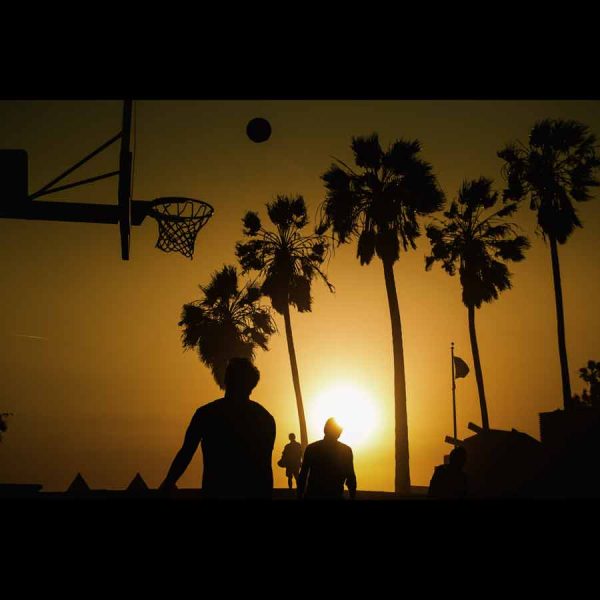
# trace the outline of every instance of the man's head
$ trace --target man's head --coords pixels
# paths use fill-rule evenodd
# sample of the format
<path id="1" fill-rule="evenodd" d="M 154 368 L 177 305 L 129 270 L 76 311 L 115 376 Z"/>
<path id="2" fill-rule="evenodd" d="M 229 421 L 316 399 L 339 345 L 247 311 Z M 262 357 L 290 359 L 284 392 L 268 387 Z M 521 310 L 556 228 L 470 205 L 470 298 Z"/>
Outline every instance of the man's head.
<path id="1" fill-rule="evenodd" d="M 457 446 L 450 452 L 449 459 L 449 464 L 457 468 L 461 469 L 466 463 L 467 455 L 465 448 L 461 446 Z"/>
<path id="2" fill-rule="evenodd" d="M 239 396 L 248 397 L 257 384 L 260 378 L 259 370 L 253 365 L 251 361 L 245 358 L 238 357 L 230 359 L 225 374 L 225 382 L 226 394 L 229 396 Z"/>
<path id="3" fill-rule="evenodd" d="M 290 433 L 288 437 L 289 437 L 289 440 L 293 442 L 294 440 L 295 442 L 296 437 L 294 433 Z"/>
<path id="4" fill-rule="evenodd" d="M 326 422 L 324 428 L 324 433 L 326 438 L 333 439 L 337 440 L 340 436 L 343 430 L 343 429 L 337 422 L 334 417 L 330 417 Z"/>

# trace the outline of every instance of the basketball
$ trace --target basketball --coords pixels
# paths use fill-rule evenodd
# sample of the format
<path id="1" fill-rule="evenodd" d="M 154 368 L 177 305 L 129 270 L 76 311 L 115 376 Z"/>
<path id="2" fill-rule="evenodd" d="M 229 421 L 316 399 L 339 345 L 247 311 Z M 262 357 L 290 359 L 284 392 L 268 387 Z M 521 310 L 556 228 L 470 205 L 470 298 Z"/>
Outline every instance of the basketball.
<path id="1" fill-rule="evenodd" d="M 249 139 L 256 143 L 261 143 L 268 140 L 271 134 L 271 125 L 265 118 L 254 118 L 248 122 L 246 132 Z"/>

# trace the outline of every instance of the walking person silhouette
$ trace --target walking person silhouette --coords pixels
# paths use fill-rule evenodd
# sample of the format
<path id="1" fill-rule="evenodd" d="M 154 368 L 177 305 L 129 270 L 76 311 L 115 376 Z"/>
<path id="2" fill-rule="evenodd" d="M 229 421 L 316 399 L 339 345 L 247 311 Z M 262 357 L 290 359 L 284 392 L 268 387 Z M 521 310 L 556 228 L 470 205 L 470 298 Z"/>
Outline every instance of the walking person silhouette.
<path id="1" fill-rule="evenodd" d="M 273 478 L 271 462 L 276 431 L 275 420 L 264 407 L 250 399 L 250 394 L 260 380 L 259 370 L 246 358 L 234 358 L 229 361 L 225 375 L 225 396 L 201 407 L 196 411 L 188 427 L 183 444 L 173 461 L 168 473 L 159 489 L 164 490 L 176 489 L 176 483 L 186 470 L 199 444 L 202 448 L 204 464 L 202 487 L 203 496 L 209 498 L 270 498 L 272 494 Z"/>
<path id="2" fill-rule="evenodd" d="M 286 476 L 288 479 L 288 486 L 291 490 L 293 486 L 293 479 L 295 479 L 298 486 L 298 478 L 300 470 L 300 466 L 302 457 L 302 451 L 301 444 L 295 441 L 296 437 L 294 433 L 290 433 L 289 438 L 290 442 L 284 448 L 280 459 L 277 465 L 286 469 Z"/>
<path id="3" fill-rule="evenodd" d="M 307 446 L 305 450 L 298 482 L 297 494 L 299 499 L 305 498 L 338 499 L 343 499 L 344 483 L 348 487 L 350 499 L 354 499 L 356 492 L 356 478 L 353 463 L 353 455 L 350 447 L 338 441 L 343 429 L 332 417 L 326 421 L 324 428 L 324 438 Z"/>

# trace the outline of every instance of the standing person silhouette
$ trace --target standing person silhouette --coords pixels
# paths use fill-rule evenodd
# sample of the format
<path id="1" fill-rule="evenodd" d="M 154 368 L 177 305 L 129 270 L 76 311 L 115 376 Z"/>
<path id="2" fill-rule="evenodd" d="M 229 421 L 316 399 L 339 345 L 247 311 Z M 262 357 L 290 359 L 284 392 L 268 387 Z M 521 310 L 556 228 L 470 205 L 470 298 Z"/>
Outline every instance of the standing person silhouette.
<path id="1" fill-rule="evenodd" d="M 296 437 L 294 433 L 290 433 L 289 438 L 290 442 L 284 447 L 281 458 L 277 464 L 286 469 L 286 476 L 288 479 L 288 486 L 291 490 L 293 486 L 293 479 L 295 479 L 298 486 L 298 478 L 300 470 L 300 466 L 302 457 L 302 451 L 301 444 L 295 441 Z"/>
<path id="2" fill-rule="evenodd" d="M 462 498 L 466 497 L 468 492 L 467 477 L 463 470 L 467 457 L 466 450 L 461 446 L 457 446 L 450 452 L 448 464 L 440 465 L 435 468 L 428 490 L 428 496 L 434 498 Z"/>
<path id="3" fill-rule="evenodd" d="M 210 498 L 271 498 L 273 482 L 271 462 L 276 430 L 275 421 L 268 411 L 248 397 L 259 381 L 260 372 L 247 358 L 234 358 L 229 361 L 225 375 L 225 396 L 201 407 L 196 411 L 188 427 L 183 444 L 176 456 L 160 489 L 167 490 L 176 488 L 176 483 L 186 470 L 199 444 L 202 446 L 204 465 L 202 486 L 203 496 Z"/>
<path id="4" fill-rule="evenodd" d="M 324 438 L 307 446 L 305 450 L 301 469 L 297 484 L 298 488 L 297 493 L 299 499 L 304 498 L 343 499 L 344 483 L 348 487 L 350 499 L 354 499 L 356 492 L 356 478 L 353 463 L 353 455 L 350 447 L 338 441 L 343 429 L 332 417 L 326 421 L 324 428 Z"/>

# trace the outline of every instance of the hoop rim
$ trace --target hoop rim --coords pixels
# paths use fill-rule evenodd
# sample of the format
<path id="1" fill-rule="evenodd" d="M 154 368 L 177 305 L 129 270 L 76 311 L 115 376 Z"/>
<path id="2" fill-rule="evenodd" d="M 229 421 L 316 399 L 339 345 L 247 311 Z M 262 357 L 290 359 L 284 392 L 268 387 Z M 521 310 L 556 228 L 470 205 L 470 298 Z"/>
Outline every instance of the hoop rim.
<path id="1" fill-rule="evenodd" d="M 187 197 L 170 196 L 168 197 L 160 197 L 151 201 L 148 210 L 148 215 L 156 219 L 160 219 L 168 221 L 182 221 L 198 219 L 208 219 L 214 214 L 214 207 L 206 201 Z M 172 215 L 157 211 L 155 207 L 168 204 L 186 203 L 191 202 L 194 204 L 203 206 L 209 208 L 208 213 L 201 216 L 194 216 Z"/>

